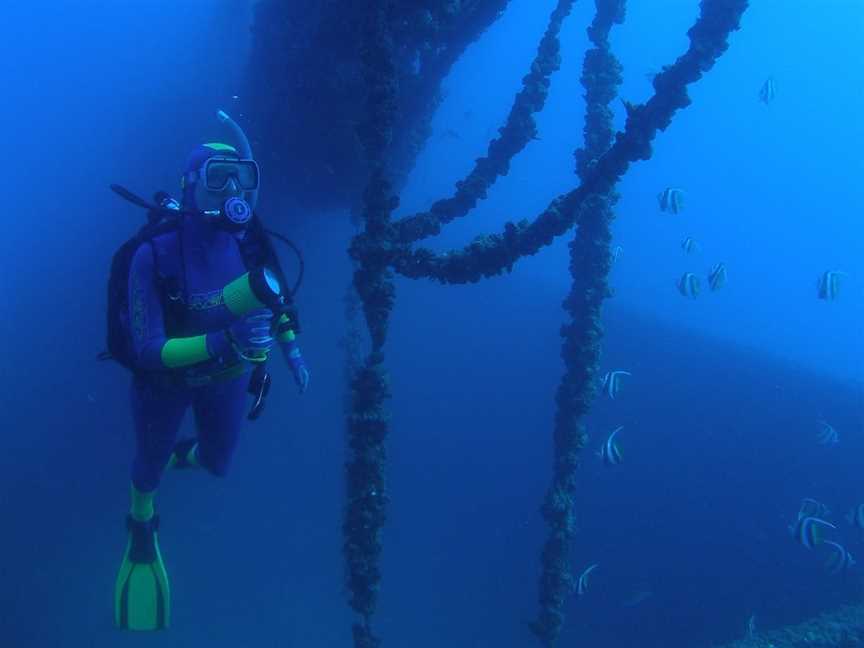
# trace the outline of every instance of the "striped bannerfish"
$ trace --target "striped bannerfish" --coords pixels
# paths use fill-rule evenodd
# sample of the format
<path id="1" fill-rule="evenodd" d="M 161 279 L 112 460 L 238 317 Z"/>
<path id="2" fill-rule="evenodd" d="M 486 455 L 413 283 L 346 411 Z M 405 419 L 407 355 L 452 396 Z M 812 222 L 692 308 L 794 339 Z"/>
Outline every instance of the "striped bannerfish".
<path id="1" fill-rule="evenodd" d="M 823 542 L 832 548 L 832 553 L 827 560 L 825 565 L 829 572 L 833 574 L 838 574 L 847 570 L 856 564 L 856 562 L 850 553 L 846 548 L 839 544 L 829 540 Z"/>
<path id="2" fill-rule="evenodd" d="M 814 517 L 823 518 L 827 516 L 830 512 L 827 506 L 812 498 L 804 498 L 799 509 L 798 518 L 799 520 L 805 517 Z"/>
<path id="3" fill-rule="evenodd" d="M 600 455 L 606 465 L 617 465 L 621 463 L 623 458 L 620 448 L 615 440 L 615 437 L 618 432 L 623 429 L 623 426 L 619 426 L 610 434 L 603 446 Z"/>
<path id="4" fill-rule="evenodd" d="M 852 509 L 846 516 L 847 521 L 856 528 L 864 530 L 864 504 L 859 504 Z"/>
<path id="5" fill-rule="evenodd" d="M 685 253 L 690 254 L 690 253 L 699 252 L 700 248 L 699 244 L 691 237 L 686 237 L 682 243 L 681 246 Z"/>
<path id="6" fill-rule="evenodd" d="M 585 594 L 587 590 L 589 582 L 588 581 L 589 576 L 593 570 L 597 568 L 598 564 L 592 564 L 585 569 L 579 577 L 577 583 L 576 592 L 577 596 L 581 596 Z"/>
<path id="7" fill-rule="evenodd" d="M 795 525 L 791 528 L 796 540 L 806 548 L 811 549 L 815 546 L 823 542 L 820 529 L 824 527 L 836 529 L 834 525 L 820 518 L 809 516 L 799 519 Z"/>
<path id="8" fill-rule="evenodd" d="M 700 285 L 698 277 L 694 273 L 687 272 L 678 280 L 678 290 L 683 296 L 696 299 L 700 291 Z"/>
<path id="9" fill-rule="evenodd" d="M 818 279 L 817 286 L 817 294 L 818 298 L 828 301 L 834 301 L 838 295 L 840 284 L 840 278 L 846 276 L 846 273 L 839 271 L 827 271 Z"/>
<path id="10" fill-rule="evenodd" d="M 721 263 L 716 263 L 708 274 L 708 281 L 711 291 L 715 291 L 721 288 L 726 284 L 727 278 L 727 273 L 725 264 Z"/>
<path id="11" fill-rule="evenodd" d="M 756 619 L 755 614 L 750 614 L 752 615 L 748 618 L 745 635 L 746 638 L 751 639 L 755 638 L 757 633 L 756 628 Z"/>
<path id="12" fill-rule="evenodd" d="M 759 100 L 766 105 L 770 104 L 776 98 L 776 89 L 773 77 L 769 77 L 762 85 L 759 92 Z"/>
<path id="13" fill-rule="evenodd" d="M 683 209 L 683 191 L 680 189 L 668 187 L 658 194 L 658 201 L 661 211 L 676 214 L 680 213 Z"/>
<path id="14" fill-rule="evenodd" d="M 628 376 L 632 375 L 629 371 L 608 371 L 604 376 L 601 383 L 601 387 L 604 392 L 610 399 L 614 400 L 620 391 L 621 385 L 621 380 L 622 376 Z"/>
<path id="15" fill-rule="evenodd" d="M 819 444 L 827 446 L 839 444 L 839 435 L 834 427 L 826 422 L 820 420 L 820 430 L 817 436 Z"/>

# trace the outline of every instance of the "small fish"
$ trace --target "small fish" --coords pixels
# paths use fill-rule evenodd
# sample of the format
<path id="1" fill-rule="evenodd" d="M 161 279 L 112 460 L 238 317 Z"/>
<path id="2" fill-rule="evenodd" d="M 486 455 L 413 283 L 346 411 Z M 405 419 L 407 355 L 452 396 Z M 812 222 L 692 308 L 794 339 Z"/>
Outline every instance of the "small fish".
<path id="1" fill-rule="evenodd" d="M 832 553 L 827 560 L 825 565 L 829 572 L 833 574 L 838 574 L 847 570 L 854 566 L 856 562 L 850 553 L 841 545 L 827 539 L 824 543 L 832 548 Z"/>
<path id="2" fill-rule="evenodd" d="M 620 448 L 615 440 L 615 437 L 618 432 L 623 429 L 623 426 L 619 426 L 610 434 L 599 453 L 601 457 L 606 465 L 617 465 L 621 463 L 623 458 Z"/>
<path id="3" fill-rule="evenodd" d="M 759 92 L 759 100 L 766 105 L 768 105 L 773 102 L 776 97 L 776 89 L 773 77 L 769 77 L 762 85 Z"/>
<path id="4" fill-rule="evenodd" d="M 713 266 L 708 275 L 708 283 L 711 290 L 714 291 L 718 290 L 726 284 L 727 278 L 727 273 L 725 264 L 721 263 L 718 263 Z"/>
<path id="5" fill-rule="evenodd" d="M 442 132 L 441 136 L 440 134 L 441 139 L 450 139 L 461 140 L 462 138 L 460 134 L 456 130 L 449 128 Z"/>
<path id="6" fill-rule="evenodd" d="M 838 295 L 840 286 L 840 278 L 848 275 L 844 272 L 838 271 L 827 271 L 817 280 L 817 294 L 818 298 L 828 301 L 832 301 L 836 299 Z"/>
<path id="7" fill-rule="evenodd" d="M 601 384 L 602 389 L 610 399 L 614 400 L 620 391 L 621 385 L 621 380 L 623 376 L 632 376 L 630 372 L 618 370 L 620 371 L 611 371 L 606 373 L 603 378 Z"/>
<path id="8" fill-rule="evenodd" d="M 859 504 L 849 511 L 845 518 L 851 525 L 859 529 L 864 529 L 864 504 Z"/>
<path id="9" fill-rule="evenodd" d="M 657 197 L 661 211 L 676 214 L 680 213 L 683 208 L 683 191 L 680 189 L 669 187 L 660 192 Z"/>
<path id="10" fill-rule="evenodd" d="M 611 254 L 612 262 L 616 264 L 623 251 L 622 245 L 616 245 L 612 250 Z"/>
<path id="11" fill-rule="evenodd" d="M 653 592 L 649 590 L 639 590 L 634 592 L 626 599 L 622 603 L 622 607 L 634 607 L 644 602 L 653 596 Z"/>
<path id="12" fill-rule="evenodd" d="M 821 527 L 827 527 L 833 529 L 837 529 L 834 525 L 820 518 L 809 516 L 799 519 L 795 525 L 790 528 L 797 542 L 810 549 L 823 542 L 820 531 Z"/>
<path id="13" fill-rule="evenodd" d="M 756 629 L 756 619 L 755 614 L 750 614 L 752 615 L 748 618 L 745 635 L 746 639 L 751 639 L 755 637 L 757 632 Z"/>
<path id="14" fill-rule="evenodd" d="M 819 422 L 820 430 L 817 435 L 818 443 L 824 446 L 831 446 L 839 444 L 839 436 L 835 428 L 826 422 L 822 421 Z"/>
<path id="15" fill-rule="evenodd" d="M 828 507 L 814 499 L 810 498 L 804 498 L 799 509 L 798 518 L 799 520 L 805 517 L 812 517 L 823 518 L 827 517 L 830 512 Z"/>
<path id="16" fill-rule="evenodd" d="M 700 247 L 698 243 L 691 237 L 686 237 L 682 243 L 681 246 L 685 253 L 689 254 L 700 251 Z"/>
<path id="17" fill-rule="evenodd" d="M 581 596 L 585 594 L 587 590 L 588 586 L 588 580 L 589 576 L 593 570 L 597 568 L 598 564 L 590 564 L 581 574 L 578 579 L 577 583 L 576 592 L 577 596 Z"/>
<path id="18" fill-rule="evenodd" d="M 684 297 L 695 298 L 697 297 L 700 291 L 700 283 L 698 278 L 695 274 L 688 272 L 683 275 L 679 280 L 677 286 L 679 291 Z"/>
<path id="19" fill-rule="evenodd" d="M 232 95 L 232 99 L 235 100 L 239 99 L 239 96 L 237 95 Z"/>

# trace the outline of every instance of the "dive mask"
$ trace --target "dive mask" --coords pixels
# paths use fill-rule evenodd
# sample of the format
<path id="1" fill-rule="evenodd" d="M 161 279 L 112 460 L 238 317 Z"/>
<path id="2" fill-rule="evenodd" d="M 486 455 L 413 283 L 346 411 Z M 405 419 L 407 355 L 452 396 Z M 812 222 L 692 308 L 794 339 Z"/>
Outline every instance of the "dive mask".
<path id="1" fill-rule="evenodd" d="M 257 161 L 250 159 L 240 159 L 221 157 L 210 157 L 198 171 L 196 181 L 203 182 L 208 191 L 222 192 L 228 185 L 229 181 L 233 178 L 238 188 L 244 191 L 253 191 L 258 189 L 260 176 Z"/>

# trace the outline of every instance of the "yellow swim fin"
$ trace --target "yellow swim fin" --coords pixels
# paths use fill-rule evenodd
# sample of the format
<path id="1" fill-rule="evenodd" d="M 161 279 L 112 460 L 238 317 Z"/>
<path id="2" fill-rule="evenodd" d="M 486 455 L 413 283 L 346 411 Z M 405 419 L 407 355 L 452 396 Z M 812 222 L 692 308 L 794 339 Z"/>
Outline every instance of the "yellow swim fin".
<path id="1" fill-rule="evenodd" d="M 167 575 L 159 548 L 157 536 L 159 518 L 156 514 L 146 521 L 139 521 L 130 514 L 127 518 L 129 538 L 115 586 L 115 624 L 121 628 L 139 631 L 161 630 L 168 627 L 170 618 L 170 589 Z"/>

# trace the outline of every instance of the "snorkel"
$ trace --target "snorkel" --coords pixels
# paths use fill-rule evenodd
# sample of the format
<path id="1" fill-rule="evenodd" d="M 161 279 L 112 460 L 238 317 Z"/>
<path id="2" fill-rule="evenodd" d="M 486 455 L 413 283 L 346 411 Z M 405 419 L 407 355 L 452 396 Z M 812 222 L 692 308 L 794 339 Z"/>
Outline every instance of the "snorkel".
<path id="1" fill-rule="evenodd" d="M 217 117 L 220 121 L 228 126 L 235 138 L 238 145 L 237 149 L 243 159 L 254 159 L 249 141 L 242 128 L 223 110 L 217 111 Z M 245 199 L 249 206 L 253 211 L 257 203 L 258 189 L 245 192 Z"/>

